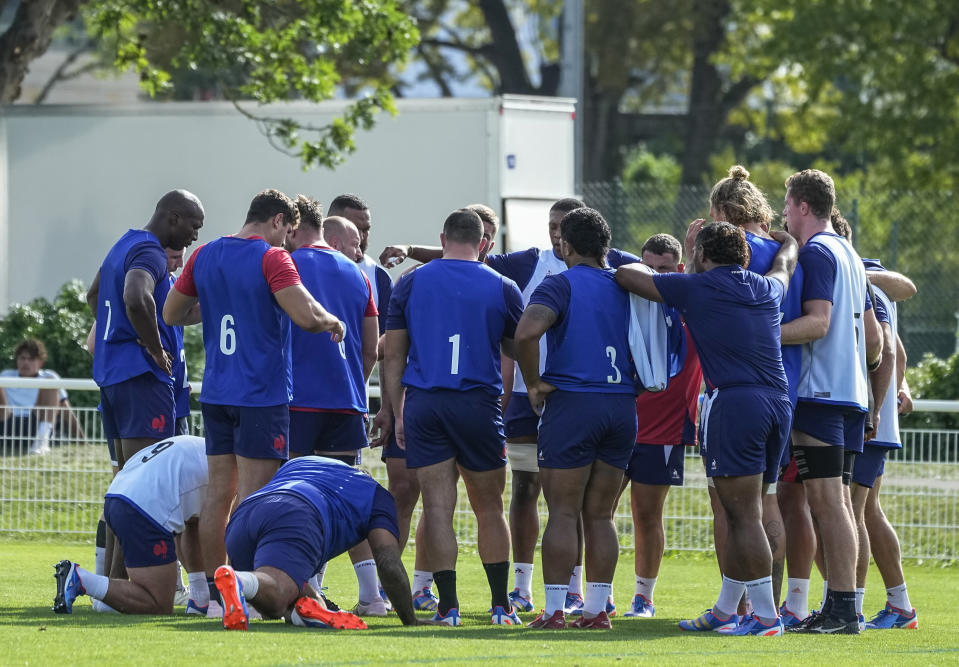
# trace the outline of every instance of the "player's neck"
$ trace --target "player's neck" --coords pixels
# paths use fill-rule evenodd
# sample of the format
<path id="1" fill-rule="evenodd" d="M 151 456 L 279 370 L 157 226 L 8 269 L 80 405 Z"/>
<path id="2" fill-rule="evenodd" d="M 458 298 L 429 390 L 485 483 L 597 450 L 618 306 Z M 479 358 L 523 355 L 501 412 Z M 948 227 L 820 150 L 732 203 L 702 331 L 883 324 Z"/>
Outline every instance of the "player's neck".
<path id="1" fill-rule="evenodd" d="M 271 228 L 270 223 L 246 223 L 241 228 L 239 232 L 234 236 L 238 238 L 249 238 L 255 236 L 266 238 Z"/>
<path id="2" fill-rule="evenodd" d="M 747 232 L 751 233 L 756 236 L 763 238 L 771 238 L 766 230 L 759 223 L 755 222 L 750 222 L 742 225 L 742 229 Z"/>
<path id="3" fill-rule="evenodd" d="M 458 243 L 447 241 L 443 248 L 442 259 L 452 259 L 468 261 L 478 261 L 478 248 L 467 244 Z"/>

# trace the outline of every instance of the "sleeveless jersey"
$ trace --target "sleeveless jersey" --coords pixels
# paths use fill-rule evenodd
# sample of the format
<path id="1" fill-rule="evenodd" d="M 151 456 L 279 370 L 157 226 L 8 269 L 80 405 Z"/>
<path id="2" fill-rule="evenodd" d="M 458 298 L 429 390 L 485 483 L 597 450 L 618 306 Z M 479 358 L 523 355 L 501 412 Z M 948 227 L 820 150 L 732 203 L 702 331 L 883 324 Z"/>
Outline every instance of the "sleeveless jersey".
<path id="1" fill-rule="evenodd" d="M 522 312 L 522 297 L 516 284 L 479 262 L 453 259 L 438 259 L 419 267 L 399 280 L 393 291 L 388 324 L 389 329 L 408 329 L 410 343 L 408 363 L 402 379 L 403 385 L 427 390 L 440 389 L 466 390 L 480 388 L 499 395 L 502 391 L 500 339 L 513 337 L 516 325 Z"/>
<path id="2" fill-rule="evenodd" d="M 101 265 L 97 312 L 97 328 L 93 364 L 93 378 L 100 387 L 109 386 L 149 372 L 162 382 L 173 383 L 172 377 L 156 365 L 144 347 L 137 342 L 139 337 L 127 316 L 123 296 L 126 274 L 130 269 L 139 268 L 149 272 L 155 281 L 153 296 L 156 306 L 158 328 L 163 346 L 172 356 L 175 352 L 174 335 L 162 318 L 162 311 L 168 289 L 165 252 L 156 237 L 150 231 L 130 229 L 114 244 Z M 144 251 L 150 255 L 145 262 L 134 262 L 135 255 Z"/>
<path id="3" fill-rule="evenodd" d="M 315 528 L 322 534 L 322 543 L 327 556 L 334 556 L 344 552 L 365 538 L 368 534 L 377 482 L 365 471 L 351 467 L 339 461 L 315 456 L 306 456 L 293 459 L 283 464 L 268 484 L 245 499 L 240 506 L 258 497 L 280 493 L 294 495 L 311 504 L 320 513 L 321 521 Z"/>
<path id="4" fill-rule="evenodd" d="M 781 246 L 777 241 L 757 236 L 746 231 L 746 238 L 751 250 L 751 259 L 747 269 L 759 274 L 765 274 L 771 268 L 773 260 Z M 782 315 L 781 324 L 791 321 L 802 315 L 802 268 L 797 264 L 795 270 L 790 280 L 789 287 L 780 307 Z M 798 384 L 802 361 L 802 345 L 782 345 L 781 350 L 783 364 L 789 386 L 789 395 L 791 403 L 796 406 Z"/>
<path id="5" fill-rule="evenodd" d="M 106 497 L 118 497 L 132 503 L 146 516 L 163 528 L 175 534 L 183 532 L 187 520 L 200 514 L 208 481 L 208 470 L 204 438 L 191 436 L 176 436 L 143 449 L 125 463 L 124 467 L 115 477 L 107 490 Z"/>
<path id="6" fill-rule="evenodd" d="M 190 391 L 183 338 L 184 334 L 184 327 L 163 324 L 160 331 L 164 341 L 164 348 L 168 347 L 166 337 L 172 336 L 171 345 L 173 384 L 175 400 L 175 411 L 174 416 L 178 418 L 190 416 Z M 163 290 L 164 300 L 175 282 L 175 278 L 170 274 Z"/>
<path id="7" fill-rule="evenodd" d="M 898 391 L 895 370 L 879 412 L 880 419 L 876 437 L 867 444 L 892 448 L 902 448 L 901 439 L 899 431 L 898 410 Z M 889 325 L 894 339 L 898 333 L 898 317 L 896 304 L 879 288 L 874 285 L 873 290 L 878 301 L 884 306 L 889 318 Z"/>
<path id="8" fill-rule="evenodd" d="M 328 332 L 314 334 L 293 325 L 291 336 L 292 342 L 293 396 L 291 406 L 327 409 L 348 409 L 363 413 L 367 412 L 366 388 L 363 373 L 362 344 L 363 321 L 371 298 L 371 285 L 356 264 L 336 250 L 309 246 L 294 251 L 291 255 L 306 289 L 330 312 L 346 323 L 346 338 L 339 344 L 332 342 Z"/>
<path id="9" fill-rule="evenodd" d="M 868 408 L 867 368 L 863 314 L 866 297 L 866 275 L 861 260 L 850 244 L 838 236 L 827 233 L 818 233 L 808 240 L 801 252 L 812 246 L 821 246 L 833 257 L 836 269 L 829 328 L 826 336 L 818 340 L 803 344 L 802 363 L 798 388 L 798 400 L 849 406 L 865 412 Z"/>
<path id="10" fill-rule="evenodd" d="M 543 380 L 563 390 L 581 392 L 624 393 L 637 394 L 635 372 L 631 358 L 628 337 L 630 315 L 629 294 L 616 283 L 614 270 L 577 265 L 560 274 L 546 278 L 530 299 L 530 304 L 546 305 L 557 313 L 557 320 L 546 333 L 548 351 Z M 567 293 L 569 301 L 561 303 Z"/>
<path id="11" fill-rule="evenodd" d="M 290 403 L 292 389 L 290 358 L 290 320 L 275 300 L 264 274 L 263 266 L 264 256 L 271 247 L 266 241 L 256 238 L 221 237 L 197 249 L 193 269 L 193 279 L 201 306 L 206 363 L 200 400 L 204 403 L 235 406 L 264 407 Z"/>

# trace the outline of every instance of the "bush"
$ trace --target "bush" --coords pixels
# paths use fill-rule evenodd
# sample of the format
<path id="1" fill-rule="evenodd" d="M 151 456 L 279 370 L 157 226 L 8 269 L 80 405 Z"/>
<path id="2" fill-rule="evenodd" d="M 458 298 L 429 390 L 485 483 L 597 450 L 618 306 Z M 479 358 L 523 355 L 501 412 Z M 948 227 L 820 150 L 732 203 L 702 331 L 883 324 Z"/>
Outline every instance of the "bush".
<path id="1" fill-rule="evenodd" d="M 941 359 L 927 353 L 916 366 L 907 369 L 907 378 L 913 398 L 948 400 L 959 400 L 959 352 L 946 359 Z M 901 419 L 901 427 L 909 428 L 959 429 L 959 414 L 951 413 L 915 413 Z"/>

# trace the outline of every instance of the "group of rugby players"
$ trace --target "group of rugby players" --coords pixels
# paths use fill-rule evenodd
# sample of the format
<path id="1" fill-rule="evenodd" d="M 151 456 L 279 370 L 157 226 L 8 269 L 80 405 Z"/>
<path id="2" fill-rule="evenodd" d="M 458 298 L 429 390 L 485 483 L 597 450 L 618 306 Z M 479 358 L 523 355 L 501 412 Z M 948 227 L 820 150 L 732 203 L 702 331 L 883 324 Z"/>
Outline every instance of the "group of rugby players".
<path id="1" fill-rule="evenodd" d="M 171 274 L 203 225 L 204 211 L 198 197 L 181 189 L 165 194 L 145 228 L 128 232 L 111 248 L 87 296 L 98 320 L 91 335 L 104 431 L 114 449 L 115 477 L 106 495 L 95 573 L 66 560 L 57 563 L 55 611 L 69 614 L 78 595 L 88 594 L 101 612 L 172 613 L 181 562 L 188 572 L 187 613 L 220 617 L 227 629 L 245 629 L 252 614 L 312 627 L 362 628 L 361 616 L 385 616 L 392 608 L 404 624 L 460 625 L 453 516 L 461 477 L 476 519 L 478 551 L 489 583 L 491 623 L 521 626 L 518 613 L 534 611 L 532 577 L 540 492 L 550 510 L 541 545 L 546 605 L 527 627 L 607 629 L 616 612 L 611 585 L 620 549 L 612 514 L 628 484 L 634 521 L 636 591 L 626 617 L 649 617 L 665 543 L 663 515 L 668 489 L 683 482 L 684 447 L 698 441 L 709 484 L 722 589 L 714 606 L 679 628 L 742 635 L 860 632 L 869 543 L 887 588 L 888 604 L 865 628 L 917 627 L 899 562 L 898 541 L 877 500 L 886 451 L 898 445 L 896 411 L 910 409 L 894 303 L 916 292 L 909 280 L 855 254 L 828 175 L 809 169 L 787 179 L 782 231 L 769 231 L 773 211 L 738 165 L 711 191 L 710 222 L 693 221 L 683 244 L 666 233 L 649 238 L 638 257 L 610 247 L 610 229 L 600 213 L 569 197 L 549 210 L 550 249 L 493 254 L 499 219 L 489 207 L 473 204 L 448 215 L 439 247 L 389 245 L 378 259 L 389 268 L 409 258 L 422 262 L 392 285 L 387 272 L 366 255 L 371 221 L 368 206 L 354 194 L 334 198 L 325 217 L 318 201 L 267 189 L 254 198 L 240 232 L 199 246 L 175 280 Z M 183 352 L 183 326 L 202 322 L 206 358 L 201 397 L 205 439 L 184 435 L 181 404 L 189 394 Z M 321 593 L 326 562 L 348 550 L 356 572 L 360 598 L 352 613 L 341 611 Z M 357 467 L 366 446 L 381 446 L 389 479 L 389 494 Z M 418 498 L 423 498 L 412 587 L 400 559 Z M 809 574 L 816 555 L 827 583 L 820 611 L 808 614 Z M 382 397 L 368 440 L 366 384 L 378 361 Z M 508 522 L 503 501 L 508 460 L 513 482 Z M 785 552 L 789 573 L 786 601 L 779 607 Z M 415 610 L 433 611 L 431 621 L 417 620 Z"/>

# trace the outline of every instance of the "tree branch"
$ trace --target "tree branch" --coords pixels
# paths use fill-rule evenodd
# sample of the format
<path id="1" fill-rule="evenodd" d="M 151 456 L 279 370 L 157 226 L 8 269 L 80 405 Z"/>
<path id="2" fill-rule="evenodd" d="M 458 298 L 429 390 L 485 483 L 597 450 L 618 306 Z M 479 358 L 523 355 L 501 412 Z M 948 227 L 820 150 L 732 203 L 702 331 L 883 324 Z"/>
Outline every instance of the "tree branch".
<path id="1" fill-rule="evenodd" d="M 54 72 L 32 102 L 36 105 L 42 104 L 52 89 L 59 81 L 71 79 L 93 69 L 97 66 L 97 62 L 89 63 L 71 73 L 66 73 L 67 68 L 75 62 L 79 57 L 92 48 L 92 44 L 88 41 L 68 54 Z"/>

